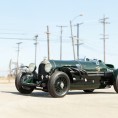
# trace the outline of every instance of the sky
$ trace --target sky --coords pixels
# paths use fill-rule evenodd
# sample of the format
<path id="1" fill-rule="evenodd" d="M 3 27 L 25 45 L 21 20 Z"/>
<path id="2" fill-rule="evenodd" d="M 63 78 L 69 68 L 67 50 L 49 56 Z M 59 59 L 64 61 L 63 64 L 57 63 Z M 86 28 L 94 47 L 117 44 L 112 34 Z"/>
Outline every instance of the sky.
<path id="1" fill-rule="evenodd" d="M 29 65 L 29 63 L 34 62 L 35 58 L 35 49 L 34 42 L 35 35 L 38 35 L 37 59 L 37 67 L 43 59 L 47 56 L 47 37 L 46 33 L 47 29 L 46 30 L 47 25 L 49 26 L 50 38 L 50 59 L 56 59 L 56 60 L 60 59 L 60 28 L 56 26 L 64 25 L 68 27 L 63 28 L 63 43 L 62 48 L 63 50 L 62 55 L 62 59 L 67 60 L 73 60 L 73 54 L 71 37 L 70 26 L 70 20 L 72 21 L 73 29 L 73 33 L 74 39 L 76 44 L 77 27 L 73 26 L 79 23 L 84 23 L 80 26 L 79 31 L 80 43 L 83 43 L 80 46 L 80 58 L 87 57 L 91 59 L 98 59 L 103 60 L 103 40 L 101 39 L 103 36 L 103 24 L 99 23 L 101 18 L 102 20 L 104 15 L 110 19 L 106 21 L 110 23 L 106 25 L 106 34 L 108 38 L 106 41 L 106 63 L 114 64 L 117 69 L 118 67 L 118 61 L 117 63 L 118 55 L 118 32 L 117 34 L 118 28 L 118 13 L 117 15 L 118 7 L 118 1 L 116 0 L 58 0 L 0 0 L 0 58 L 0 75 L 2 75 L 7 72 L 8 72 L 9 68 L 9 63 L 12 58 L 12 62 L 17 62 L 17 54 L 18 42 L 23 42 L 20 46 L 19 61 L 20 64 Z M 75 52 L 77 50 L 75 44 Z M 83 17 L 78 15 L 83 14 Z M 15 66 L 12 64 L 13 68 Z"/>

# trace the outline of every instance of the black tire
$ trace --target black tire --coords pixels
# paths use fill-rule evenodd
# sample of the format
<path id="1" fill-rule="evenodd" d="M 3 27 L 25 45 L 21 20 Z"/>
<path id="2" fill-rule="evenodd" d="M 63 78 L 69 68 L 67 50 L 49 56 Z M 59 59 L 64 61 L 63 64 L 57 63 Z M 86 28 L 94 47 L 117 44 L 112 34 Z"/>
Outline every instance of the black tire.
<path id="1" fill-rule="evenodd" d="M 93 89 L 89 89 L 91 90 L 82 90 L 86 93 L 91 93 L 95 90 Z"/>
<path id="2" fill-rule="evenodd" d="M 55 71 L 57 72 L 53 73 L 51 77 L 48 82 L 48 90 L 51 96 L 56 98 L 57 97 L 64 97 L 66 95 L 70 88 L 70 80 L 67 74 L 63 72 L 59 71 Z"/>
<path id="3" fill-rule="evenodd" d="M 117 94 L 118 92 L 118 76 L 117 76 L 113 84 L 114 88 L 114 89 L 116 92 Z"/>
<path id="4" fill-rule="evenodd" d="M 28 94 L 32 93 L 32 92 L 34 89 L 34 87 L 30 87 L 24 86 L 22 84 L 23 79 L 25 78 L 26 74 L 23 74 L 23 76 L 20 72 L 16 77 L 15 81 L 15 85 L 18 91 L 23 94 Z"/>

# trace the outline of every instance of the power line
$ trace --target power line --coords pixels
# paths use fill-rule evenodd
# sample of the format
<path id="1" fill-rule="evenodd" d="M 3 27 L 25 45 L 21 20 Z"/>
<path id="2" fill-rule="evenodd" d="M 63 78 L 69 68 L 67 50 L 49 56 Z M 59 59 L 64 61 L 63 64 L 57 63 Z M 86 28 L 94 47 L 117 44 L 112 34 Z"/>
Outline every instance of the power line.
<path id="1" fill-rule="evenodd" d="M 0 33 L 1 34 L 13 35 L 27 35 L 24 33 Z"/>
<path id="2" fill-rule="evenodd" d="M 30 39 L 26 38 L 20 38 L 14 37 L 16 38 L 12 37 L 8 38 L 4 37 L 0 37 L 0 39 L 5 39 L 18 40 L 33 40 L 29 38 Z"/>

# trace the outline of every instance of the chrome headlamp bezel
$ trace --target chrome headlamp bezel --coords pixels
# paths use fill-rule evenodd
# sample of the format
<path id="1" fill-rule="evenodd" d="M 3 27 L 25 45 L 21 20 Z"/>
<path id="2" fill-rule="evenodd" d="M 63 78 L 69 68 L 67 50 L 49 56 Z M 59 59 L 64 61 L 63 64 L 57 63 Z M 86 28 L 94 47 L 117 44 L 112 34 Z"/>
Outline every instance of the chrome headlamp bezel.
<path id="1" fill-rule="evenodd" d="M 30 63 L 29 66 L 29 72 L 31 72 L 31 73 L 36 69 L 36 65 L 34 63 Z"/>
<path id="2" fill-rule="evenodd" d="M 51 71 L 52 67 L 51 63 L 49 62 L 45 64 L 45 71 L 48 73 Z"/>

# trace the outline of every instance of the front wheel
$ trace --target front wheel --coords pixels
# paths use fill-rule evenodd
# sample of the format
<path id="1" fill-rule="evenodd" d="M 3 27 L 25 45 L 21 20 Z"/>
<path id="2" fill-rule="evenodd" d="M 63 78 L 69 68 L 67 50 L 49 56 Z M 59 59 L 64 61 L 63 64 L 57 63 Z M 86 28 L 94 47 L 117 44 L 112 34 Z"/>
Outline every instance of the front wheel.
<path id="1" fill-rule="evenodd" d="M 117 75 L 116 79 L 113 84 L 114 88 L 114 89 L 116 92 L 117 94 L 118 92 L 118 77 Z"/>
<path id="2" fill-rule="evenodd" d="M 64 97 L 67 93 L 69 91 L 70 85 L 70 80 L 67 74 L 63 72 L 57 71 L 56 72 L 52 74 L 51 78 L 49 79 L 48 86 L 48 90 L 51 96 L 54 97 Z"/>
<path id="3" fill-rule="evenodd" d="M 32 92 L 34 89 L 34 87 L 23 86 L 23 82 L 27 81 L 28 78 L 27 77 L 28 74 L 26 72 L 25 74 L 19 73 L 16 77 L 15 81 L 15 85 L 18 91 L 23 94 L 28 94 L 32 93 Z"/>

